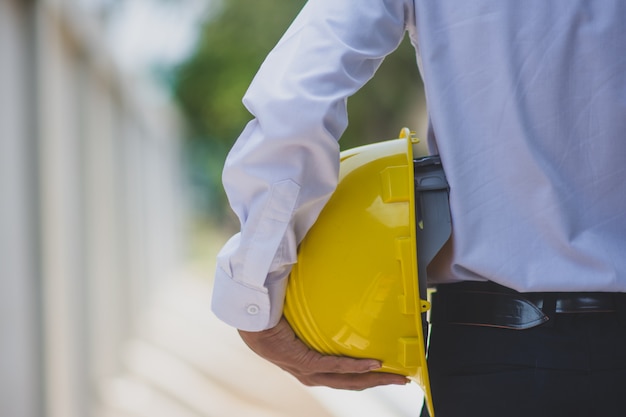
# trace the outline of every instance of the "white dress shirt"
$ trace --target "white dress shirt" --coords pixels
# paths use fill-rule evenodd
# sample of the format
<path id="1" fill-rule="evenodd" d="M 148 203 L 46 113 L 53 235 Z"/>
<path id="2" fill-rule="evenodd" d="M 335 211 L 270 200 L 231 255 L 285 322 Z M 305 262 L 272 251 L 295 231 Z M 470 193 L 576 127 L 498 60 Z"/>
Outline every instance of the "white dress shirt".
<path id="1" fill-rule="evenodd" d="M 298 246 L 336 186 L 339 154 L 338 140 L 347 125 L 346 100 L 372 77 L 384 57 L 395 49 L 407 31 L 416 49 L 419 66 L 424 81 L 430 122 L 428 141 L 432 153 L 440 153 L 449 182 L 453 233 L 450 242 L 430 266 L 429 277 L 432 284 L 471 280 L 491 280 L 519 291 L 626 291 L 626 3 L 622 0 L 436 0 L 310 0 L 263 64 L 243 100 L 255 118 L 245 128 L 227 158 L 223 179 L 231 206 L 241 221 L 241 232 L 231 238 L 219 254 L 213 296 L 213 310 L 223 321 L 243 330 L 261 330 L 275 325 L 281 316 L 286 283 Z"/>

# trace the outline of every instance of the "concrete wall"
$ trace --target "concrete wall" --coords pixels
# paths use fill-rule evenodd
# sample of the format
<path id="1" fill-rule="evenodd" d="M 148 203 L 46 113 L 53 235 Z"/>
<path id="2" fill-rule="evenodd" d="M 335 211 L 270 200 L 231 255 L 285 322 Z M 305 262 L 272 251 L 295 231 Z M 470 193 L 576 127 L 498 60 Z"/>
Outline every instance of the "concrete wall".
<path id="1" fill-rule="evenodd" d="M 83 6 L 84 1 L 2 0 L 0 8 L 0 415 L 15 417 L 89 417 L 98 399 L 97 383 L 119 371 L 119 353 L 122 343 L 133 330 L 135 319 L 156 284 L 170 276 L 181 260 L 180 179 L 178 175 L 178 129 L 175 113 L 166 108 L 149 106 L 137 98 L 134 87 L 117 72 L 99 38 L 99 20 Z"/>

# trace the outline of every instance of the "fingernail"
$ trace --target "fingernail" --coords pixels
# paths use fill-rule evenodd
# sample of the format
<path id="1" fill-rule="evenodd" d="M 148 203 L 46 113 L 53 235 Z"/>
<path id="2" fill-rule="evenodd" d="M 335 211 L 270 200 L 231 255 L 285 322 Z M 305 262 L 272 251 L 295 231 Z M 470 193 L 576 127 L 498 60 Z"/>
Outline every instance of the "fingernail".
<path id="1" fill-rule="evenodd" d="M 411 382 L 410 379 L 406 378 L 401 382 L 398 382 L 398 385 L 405 385 Z"/>
<path id="2" fill-rule="evenodd" d="M 380 362 L 376 361 L 371 363 L 370 364 L 368 368 L 370 370 L 376 370 L 381 368 L 382 366 L 382 364 Z"/>

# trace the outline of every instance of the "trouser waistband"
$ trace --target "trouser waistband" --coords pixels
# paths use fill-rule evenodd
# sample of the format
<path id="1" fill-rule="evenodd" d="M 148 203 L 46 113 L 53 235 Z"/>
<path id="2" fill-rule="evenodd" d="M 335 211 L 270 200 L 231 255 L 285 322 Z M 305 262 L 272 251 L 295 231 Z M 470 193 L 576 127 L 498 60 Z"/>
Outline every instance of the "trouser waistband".
<path id="1" fill-rule="evenodd" d="M 521 293 L 491 282 L 464 282 L 462 283 L 439 285 L 433 296 L 433 306 L 431 314 L 431 323 L 441 323 L 495 327 L 521 330 L 531 328 L 545 323 L 555 314 L 623 313 L 626 309 L 626 293 L 590 292 L 545 292 Z"/>

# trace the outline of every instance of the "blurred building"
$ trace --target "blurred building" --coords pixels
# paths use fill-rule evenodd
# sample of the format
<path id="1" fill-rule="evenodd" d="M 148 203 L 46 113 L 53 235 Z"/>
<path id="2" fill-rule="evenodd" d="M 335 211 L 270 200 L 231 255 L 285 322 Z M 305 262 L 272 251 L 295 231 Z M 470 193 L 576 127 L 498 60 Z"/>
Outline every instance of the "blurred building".
<path id="1" fill-rule="evenodd" d="M 179 265 L 181 252 L 180 179 L 178 175 L 179 133 L 175 113 L 166 107 L 143 103 L 116 69 L 101 42 L 102 14 L 110 2 L 90 0 L 1 0 L 0 5 L 0 415 L 8 417 L 88 417 L 92 415 L 96 382 L 119 373 L 121 345 L 136 328 L 135 320 L 152 290 Z"/>

